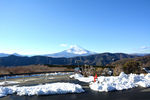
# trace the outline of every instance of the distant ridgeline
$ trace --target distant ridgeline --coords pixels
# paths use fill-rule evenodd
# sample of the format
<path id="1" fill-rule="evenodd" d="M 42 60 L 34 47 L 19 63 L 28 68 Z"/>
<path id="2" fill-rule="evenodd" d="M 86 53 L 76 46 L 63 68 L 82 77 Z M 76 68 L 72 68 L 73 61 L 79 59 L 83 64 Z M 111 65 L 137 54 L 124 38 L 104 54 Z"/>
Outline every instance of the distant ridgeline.
<path id="1" fill-rule="evenodd" d="M 40 64 L 57 65 L 82 65 L 86 64 L 89 65 L 104 66 L 113 62 L 124 59 L 125 58 L 134 58 L 139 56 L 125 54 L 123 53 L 101 53 L 103 54 L 98 54 L 87 56 L 82 56 L 70 58 L 55 58 L 43 56 L 36 56 L 30 57 L 16 56 L 12 55 L 7 57 L 0 57 L 0 67 L 3 67 L 8 66 L 6 67 L 20 66 L 31 65 Z"/>

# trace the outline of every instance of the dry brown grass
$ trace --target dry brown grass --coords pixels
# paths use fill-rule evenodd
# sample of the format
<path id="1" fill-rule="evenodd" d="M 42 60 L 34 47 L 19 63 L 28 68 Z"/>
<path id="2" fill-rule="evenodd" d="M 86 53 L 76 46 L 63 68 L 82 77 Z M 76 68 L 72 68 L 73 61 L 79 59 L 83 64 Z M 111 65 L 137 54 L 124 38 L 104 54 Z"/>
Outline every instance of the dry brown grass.
<path id="1" fill-rule="evenodd" d="M 19 74 L 28 73 L 43 72 L 58 71 L 73 71 L 73 69 L 69 69 L 66 67 L 50 67 L 43 65 L 31 65 L 27 66 L 23 66 L 11 67 L 0 67 L 0 75 L 9 74 Z"/>

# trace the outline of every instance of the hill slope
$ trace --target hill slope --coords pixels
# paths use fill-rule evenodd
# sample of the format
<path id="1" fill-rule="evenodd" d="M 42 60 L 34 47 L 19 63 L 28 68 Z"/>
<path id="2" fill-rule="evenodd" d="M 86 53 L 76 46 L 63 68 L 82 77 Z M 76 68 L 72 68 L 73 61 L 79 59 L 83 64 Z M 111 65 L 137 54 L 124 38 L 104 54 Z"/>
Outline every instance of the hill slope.
<path id="1" fill-rule="evenodd" d="M 139 63 L 141 67 L 150 67 L 150 55 L 145 56 L 141 57 L 140 57 L 128 59 L 124 59 L 116 61 L 117 62 L 113 62 L 110 64 L 114 66 L 121 65 L 122 66 L 126 63 L 130 61 L 134 61 Z"/>

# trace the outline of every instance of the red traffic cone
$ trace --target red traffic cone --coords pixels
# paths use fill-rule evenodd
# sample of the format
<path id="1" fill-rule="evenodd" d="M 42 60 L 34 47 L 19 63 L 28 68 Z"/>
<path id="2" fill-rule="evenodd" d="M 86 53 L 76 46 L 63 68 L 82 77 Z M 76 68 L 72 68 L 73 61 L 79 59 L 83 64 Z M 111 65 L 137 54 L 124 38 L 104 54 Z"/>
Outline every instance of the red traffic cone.
<path id="1" fill-rule="evenodd" d="M 96 82 L 97 76 L 97 74 L 95 74 L 94 78 L 94 82 Z"/>

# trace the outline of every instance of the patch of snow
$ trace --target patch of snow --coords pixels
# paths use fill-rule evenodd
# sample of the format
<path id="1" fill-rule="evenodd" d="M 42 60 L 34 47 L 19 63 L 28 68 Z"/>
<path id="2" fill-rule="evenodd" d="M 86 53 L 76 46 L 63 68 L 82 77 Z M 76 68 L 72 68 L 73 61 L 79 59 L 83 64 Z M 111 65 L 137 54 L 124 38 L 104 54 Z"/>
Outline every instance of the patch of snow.
<path id="1" fill-rule="evenodd" d="M 70 75 L 70 78 L 75 78 L 76 79 L 84 77 L 80 74 L 73 74 L 75 75 Z"/>
<path id="2" fill-rule="evenodd" d="M 50 84 L 41 85 L 33 86 L 29 86 L 19 87 L 15 86 L 9 87 L 0 87 L 0 97 L 7 96 L 9 94 L 11 94 L 16 93 L 16 94 L 21 96 L 24 95 L 32 96 L 33 95 L 44 95 L 55 94 L 59 94 L 74 93 L 79 93 L 84 92 L 84 91 L 80 85 L 71 83 L 52 83 Z"/>
<path id="3" fill-rule="evenodd" d="M 56 72 L 58 73 L 54 72 L 56 73 L 48 73 L 45 75 L 50 75 L 54 76 L 57 75 L 55 76 L 60 75 L 72 75 L 74 73 L 70 72 L 68 73 Z"/>
<path id="4" fill-rule="evenodd" d="M 10 94 L 13 94 L 15 91 L 14 92 L 12 88 L 14 88 L 14 86 L 12 87 L 0 87 L 0 97 L 2 97 L 6 96 Z"/>
<path id="5" fill-rule="evenodd" d="M 146 79 L 150 79 L 150 73 L 148 73 L 145 77 Z"/>
<path id="6" fill-rule="evenodd" d="M 12 81 L 3 81 L 5 82 L 0 82 L 0 85 L 11 84 L 16 84 L 20 82 Z"/>
<path id="7" fill-rule="evenodd" d="M 94 80 L 93 76 L 85 77 L 84 77 L 80 74 L 73 74 L 75 75 L 71 75 L 70 78 L 74 78 L 80 80 L 78 81 L 87 82 L 88 83 L 93 81 Z"/>

